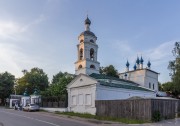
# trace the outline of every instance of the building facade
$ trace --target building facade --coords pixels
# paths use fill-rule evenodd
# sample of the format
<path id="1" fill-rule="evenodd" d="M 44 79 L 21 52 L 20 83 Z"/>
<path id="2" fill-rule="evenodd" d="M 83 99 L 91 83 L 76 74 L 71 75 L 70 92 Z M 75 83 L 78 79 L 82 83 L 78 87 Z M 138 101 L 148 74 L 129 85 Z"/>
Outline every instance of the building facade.
<path id="1" fill-rule="evenodd" d="M 98 100 L 113 100 L 126 99 L 134 97 L 149 98 L 156 97 L 156 95 L 155 91 L 145 87 L 135 82 L 131 81 L 128 79 L 123 79 L 111 77 L 101 74 L 99 74 L 99 70 L 100 64 L 97 59 L 97 56 L 98 46 L 96 42 L 97 38 L 94 33 L 90 31 L 90 26 L 91 22 L 88 17 L 85 21 L 85 31 L 81 33 L 79 37 L 78 36 L 79 43 L 77 46 L 78 58 L 76 63 L 75 61 L 75 71 L 76 77 L 67 85 L 68 99 L 68 111 L 78 112 L 83 113 L 87 113 L 96 114 L 96 110 L 95 101 Z M 138 66 L 139 70 L 140 66 Z"/>
<path id="2" fill-rule="evenodd" d="M 159 73 L 152 70 L 151 69 L 151 65 L 150 61 L 148 61 L 147 66 L 146 68 L 143 67 L 143 63 L 144 61 L 141 55 L 141 58 L 137 57 L 136 64 L 135 63 L 134 68 L 133 70 L 129 70 L 129 66 L 130 66 L 129 62 L 127 60 L 126 67 L 126 71 L 121 73 L 119 73 L 119 78 L 132 81 L 146 88 L 148 88 L 157 92 L 158 92 L 159 88 L 158 90 L 158 77 Z"/>

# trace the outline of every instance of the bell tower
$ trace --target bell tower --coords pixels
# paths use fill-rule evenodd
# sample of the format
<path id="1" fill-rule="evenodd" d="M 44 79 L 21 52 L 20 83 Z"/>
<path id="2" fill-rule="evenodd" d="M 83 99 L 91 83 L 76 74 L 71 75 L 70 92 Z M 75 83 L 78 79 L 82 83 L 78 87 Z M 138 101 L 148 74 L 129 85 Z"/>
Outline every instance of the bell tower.
<path id="1" fill-rule="evenodd" d="M 90 31 L 90 27 L 91 23 L 87 15 L 87 17 L 84 23 L 85 23 L 85 31 L 80 34 L 78 38 L 79 44 L 77 46 L 77 50 L 78 54 L 77 61 L 75 63 L 75 74 L 77 75 L 81 73 L 89 75 L 93 73 L 99 73 L 99 70 L 100 64 L 97 60 L 98 45 L 96 43 L 97 38 L 94 33 Z"/>

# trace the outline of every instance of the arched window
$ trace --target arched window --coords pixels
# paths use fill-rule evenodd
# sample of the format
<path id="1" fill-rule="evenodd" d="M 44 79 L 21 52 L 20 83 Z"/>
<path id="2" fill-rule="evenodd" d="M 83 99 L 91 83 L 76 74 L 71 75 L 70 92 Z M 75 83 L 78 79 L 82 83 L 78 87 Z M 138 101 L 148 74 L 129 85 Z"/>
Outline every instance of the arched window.
<path id="1" fill-rule="evenodd" d="M 94 65 L 90 65 L 90 68 L 95 69 L 95 66 Z"/>
<path id="2" fill-rule="evenodd" d="M 80 52 L 80 60 L 84 59 L 83 58 L 83 49 L 81 47 Z"/>
<path id="3" fill-rule="evenodd" d="M 94 49 L 92 47 L 90 50 L 90 59 L 93 60 L 94 60 Z"/>
<path id="4" fill-rule="evenodd" d="M 82 40 L 81 38 L 80 43 L 84 42 L 83 38 Z"/>
<path id="5" fill-rule="evenodd" d="M 81 69 L 82 67 L 82 65 L 79 65 L 78 69 Z"/>
<path id="6" fill-rule="evenodd" d="M 91 39 L 90 42 L 94 43 L 94 40 Z"/>
<path id="7" fill-rule="evenodd" d="M 151 83 L 149 81 L 149 88 L 151 88 Z"/>

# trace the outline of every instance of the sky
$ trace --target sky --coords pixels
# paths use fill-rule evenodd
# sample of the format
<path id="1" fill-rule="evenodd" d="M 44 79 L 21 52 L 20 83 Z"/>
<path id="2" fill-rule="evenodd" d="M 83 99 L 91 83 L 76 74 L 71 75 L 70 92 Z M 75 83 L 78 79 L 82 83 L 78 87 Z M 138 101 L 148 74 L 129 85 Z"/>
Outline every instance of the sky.
<path id="1" fill-rule="evenodd" d="M 174 59 L 172 52 L 172 50 L 176 41 L 180 41 L 180 0 L 98 0 L 0 0 L 0 73 L 7 71 L 14 75 L 17 78 L 23 76 L 22 70 L 25 69 L 29 71 L 31 68 L 36 67 L 43 69 L 46 74 L 48 74 L 49 80 L 50 82 L 53 75 L 57 74 L 60 71 L 75 74 L 75 68 L 74 64 L 77 60 L 77 51 L 78 37 L 84 30 L 84 21 L 87 15 L 91 21 L 91 30 L 97 37 L 97 43 L 99 47 L 98 52 L 98 60 L 102 66 L 114 65 L 118 72 L 124 72 L 127 59 L 129 60 L 130 65 L 130 69 L 133 69 L 137 56 L 142 56 L 144 60 L 144 68 L 149 60 L 151 61 L 151 69 L 159 73 L 159 81 L 163 83 L 171 80 L 169 76 L 169 71 L 167 68 L 169 61 Z"/>

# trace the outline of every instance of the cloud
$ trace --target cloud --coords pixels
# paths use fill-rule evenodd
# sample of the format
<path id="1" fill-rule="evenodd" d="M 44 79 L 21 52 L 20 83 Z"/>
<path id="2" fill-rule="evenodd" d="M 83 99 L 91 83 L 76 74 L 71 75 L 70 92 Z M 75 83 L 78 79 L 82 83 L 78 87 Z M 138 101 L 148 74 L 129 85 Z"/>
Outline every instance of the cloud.
<path id="1" fill-rule="evenodd" d="M 17 76 L 15 77 L 19 77 L 23 74 L 20 72 L 25 68 L 29 67 L 27 66 L 37 65 L 38 63 L 32 60 L 32 59 L 22 52 L 20 48 L 13 44 L 4 43 L 0 43 L 0 64 L 1 62 L 0 68 L 0 72 L 8 71 L 9 72 L 15 75 Z"/>
<path id="2" fill-rule="evenodd" d="M 19 25 L 17 23 L 10 21 L 0 21 L 0 37 L 2 38 L 6 38 L 4 39 L 8 38 L 13 39 L 15 34 L 19 33 L 21 30 L 19 29 L 21 29 Z"/>
<path id="3" fill-rule="evenodd" d="M 129 43 L 129 41 L 117 41 L 113 42 L 114 44 L 112 46 L 113 50 L 117 50 L 116 53 L 117 53 L 122 57 L 129 60 L 134 63 L 138 54 L 139 58 L 142 55 L 146 60 L 150 60 L 149 59 L 153 62 L 157 64 L 155 65 L 159 65 L 163 62 L 169 60 L 172 56 L 172 52 L 171 54 L 174 44 L 175 41 L 174 40 L 172 41 L 165 42 L 153 48 L 149 48 L 149 50 L 147 47 L 143 48 L 134 49 Z"/>
<path id="4" fill-rule="evenodd" d="M 115 66 L 121 71 L 118 72 L 124 72 L 125 70 L 125 65 L 127 58 L 130 63 L 130 69 L 133 69 L 137 56 L 137 54 L 140 58 L 141 54 L 144 60 L 144 66 L 145 68 L 148 61 L 149 60 L 150 60 L 152 64 L 152 70 L 153 70 L 160 73 L 159 79 L 161 82 L 165 82 L 170 80 L 169 73 L 167 67 L 170 60 L 173 60 L 174 56 L 173 58 L 172 52 L 171 54 L 174 44 L 177 40 L 167 41 L 169 42 L 164 42 L 159 45 L 158 45 L 155 47 L 147 48 L 149 47 L 137 48 L 133 48 L 133 46 L 131 46 L 129 41 L 124 40 L 124 41 L 114 41 L 111 47 L 113 48 L 112 51 L 113 49 L 116 55 L 117 53 L 117 57 L 114 59 L 111 58 L 111 63 L 116 65 Z"/>
<path id="5" fill-rule="evenodd" d="M 33 26 L 37 25 L 46 19 L 46 18 L 42 13 L 38 18 L 31 21 L 31 22 L 26 23 L 22 24 L 24 23 L 21 24 L 15 21 L 4 21 L 0 20 L 0 39 L 8 39 L 15 40 L 17 41 L 19 37 L 19 35 L 22 35 L 20 34 L 26 32 L 30 29 L 28 28 L 32 28 Z"/>
<path id="6" fill-rule="evenodd" d="M 165 61 L 163 60 L 168 60 L 169 58 L 169 61 L 172 56 L 172 52 L 171 54 L 174 44 L 175 41 L 170 41 L 168 42 L 162 43 L 162 44 L 152 49 L 150 49 L 146 51 L 144 51 L 144 52 L 147 58 L 147 55 L 150 59 L 151 60 L 157 64 L 158 65 L 162 63 L 163 62 Z"/>
<path id="7" fill-rule="evenodd" d="M 46 18 L 42 13 L 38 18 L 27 24 L 23 26 L 20 30 L 21 32 L 25 32 L 31 27 L 35 25 L 37 25 L 46 19 Z"/>

